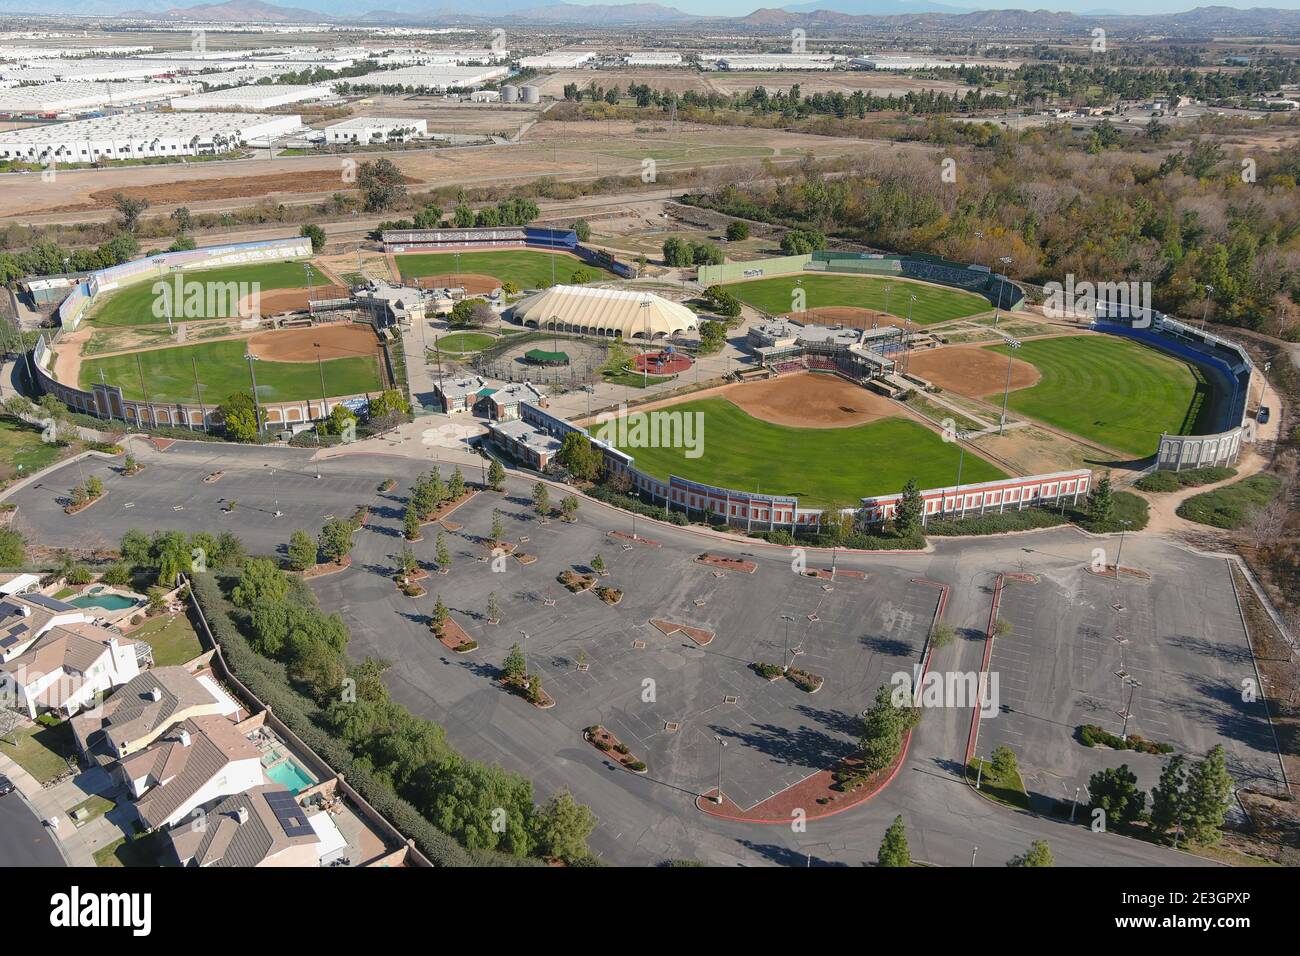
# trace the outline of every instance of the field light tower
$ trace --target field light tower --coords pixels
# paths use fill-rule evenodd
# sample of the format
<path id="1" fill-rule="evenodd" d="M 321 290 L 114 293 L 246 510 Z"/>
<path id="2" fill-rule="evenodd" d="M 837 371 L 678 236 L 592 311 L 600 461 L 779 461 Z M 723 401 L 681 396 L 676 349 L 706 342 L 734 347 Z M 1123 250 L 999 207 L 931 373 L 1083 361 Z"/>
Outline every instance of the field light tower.
<path id="1" fill-rule="evenodd" d="M 999 435 L 1003 435 L 1008 414 L 1009 390 L 1014 359 L 1014 352 L 1021 347 L 1020 341 L 1013 338 L 1007 338 L 1007 344 L 1009 349 L 1006 385 L 1004 393 L 1004 404 L 999 425 Z"/>

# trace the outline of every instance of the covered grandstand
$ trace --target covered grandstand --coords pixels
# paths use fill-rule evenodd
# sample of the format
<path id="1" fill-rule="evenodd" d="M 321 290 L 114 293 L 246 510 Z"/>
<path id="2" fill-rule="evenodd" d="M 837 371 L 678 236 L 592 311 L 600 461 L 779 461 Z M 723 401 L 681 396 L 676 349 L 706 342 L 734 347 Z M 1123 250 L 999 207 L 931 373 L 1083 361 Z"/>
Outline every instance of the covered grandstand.
<path id="1" fill-rule="evenodd" d="M 558 285 L 521 301 L 509 312 L 512 319 L 521 325 L 544 330 L 643 340 L 666 339 L 698 328 L 698 317 L 688 308 L 651 293 L 577 286 Z"/>

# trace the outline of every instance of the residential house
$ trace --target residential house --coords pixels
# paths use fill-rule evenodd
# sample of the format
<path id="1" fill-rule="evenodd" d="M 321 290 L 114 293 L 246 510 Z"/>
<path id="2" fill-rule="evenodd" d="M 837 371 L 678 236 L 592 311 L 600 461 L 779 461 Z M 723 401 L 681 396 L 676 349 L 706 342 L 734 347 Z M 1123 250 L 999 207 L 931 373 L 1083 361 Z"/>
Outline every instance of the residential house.
<path id="1" fill-rule="evenodd" d="M 288 789 L 279 784 L 267 784 L 225 798 L 202 817 L 202 826 L 179 826 L 166 832 L 168 846 L 164 853 L 174 865 L 200 867 L 311 867 L 319 865 L 318 846 L 320 838 Z"/>
<path id="2" fill-rule="evenodd" d="M 135 643 L 113 631 L 91 623 L 78 622 L 57 625 L 47 628 L 21 652 L 0 663 L 0 694 L 15 702 L 17 707 L 33 719 L 39 710 L 52 710 L 64 716 L 71 716 L 113 688 L 127 683 L 139 674 Z"/>

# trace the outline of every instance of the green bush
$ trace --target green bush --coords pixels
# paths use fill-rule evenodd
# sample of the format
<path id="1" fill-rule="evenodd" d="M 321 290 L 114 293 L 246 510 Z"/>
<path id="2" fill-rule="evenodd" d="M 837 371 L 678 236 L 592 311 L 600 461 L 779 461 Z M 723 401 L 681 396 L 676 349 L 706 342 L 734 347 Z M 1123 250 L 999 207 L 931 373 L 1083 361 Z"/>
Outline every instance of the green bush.
<path id="1" fill-rule="evenodd" d="M 1235 468 L 1216 466 L 1180 471 L 1159 470 L 1138 480 L 1133 487 L 1144 492 L 1161 493 L 1173 492 L 1188 487 L 1195 487 L 1222 481 L 1235 476 L 1237 472 Z"/>
<path id="2" fill-rule="evenodd" d="M 1107 731 L 1096 725 L 1087 724 L 1080 727 L 1077 732 L 1081 743 L 1089 747 L 1105 746 L 1115 750 L 1129 750 L 1151 754 L 1167 754 L 1173 752 L 1173 746 L 1167 743 L 1152 741 L 1136 734 L 1129 734 L 1127 739 Z"/>
<path id="3" fill-rule="evenodd" d="M 1281 486 L 1281 481 L 1275 475 L 1257 474 L 1235 483 L 1190 498 L 1179 506 L 1176 513 L 1182 518 L 1213 527 L 1233 530 L 1242 528 L 1250 521 L 1256 510 L 1268 504 Z"/>
<path id="4" fill-rule="evenodd" d="M 1041 507 L 1020 509 L 954 519 L 930 520 L 924 528 L 926 536 L 968 536 L 998 534 L 1016 531 L 1058 526 L 1069 523 L 1070 519 L 1057 511 Z"/>
<path id="5" fill-rule="evenodd" d="M 1129 492 L 1117 491 L 1113 493 L 1114 512 L 1108 522 L 1094 522 L 1087 513 L 1085 503 L 1081 502 L 1081 506 L 1078 510 L 1067 506 L 1065 512 L 1072 522 L 1093 533 L 1110 533 L 1122 531 L 1139 531 L 1145 528 L 1149 521 L 1149 503 L 1143 498 Z"/>
<path id="6" fill-rule="evenodd" d="M 597 485 L 586 491 L 589 496 L 603 502 L 637 514 L 681 526 L 689 525 L 689 520 L 684 513 L 649 504 L 634 496 L 614 490 L 602 485 Z"/>

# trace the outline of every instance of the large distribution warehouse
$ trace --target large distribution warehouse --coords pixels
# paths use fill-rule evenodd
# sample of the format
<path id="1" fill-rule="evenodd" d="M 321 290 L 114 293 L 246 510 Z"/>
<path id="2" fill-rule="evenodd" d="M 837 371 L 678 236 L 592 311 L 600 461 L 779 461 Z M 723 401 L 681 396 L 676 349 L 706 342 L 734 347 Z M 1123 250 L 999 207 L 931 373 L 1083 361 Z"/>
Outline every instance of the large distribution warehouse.
<path id="1" fill-rule="evenodd" d="M 239 147 L 252 140 L 282 135 L 298 129 L 302 125 L 298 115 L 270 117 L 244 113 L 129 113 L 120 115 L 29 128 L 0 133 L 0 158 L 45 162 L 76 163 L 166 156 L 171 157 L 215 154 Z"/>
<path id="2" fill-rule="evenodd" d="M 178 110 L 209 110 L 220 109 L 265 110 L 309 100 L 331 97 L 333 92 L 326 86 L 280 84 L 243 86 L 187 96 L 171 100 L 171 108 Z"/>

